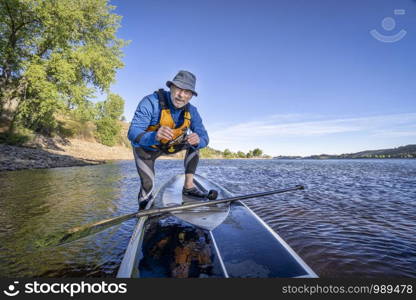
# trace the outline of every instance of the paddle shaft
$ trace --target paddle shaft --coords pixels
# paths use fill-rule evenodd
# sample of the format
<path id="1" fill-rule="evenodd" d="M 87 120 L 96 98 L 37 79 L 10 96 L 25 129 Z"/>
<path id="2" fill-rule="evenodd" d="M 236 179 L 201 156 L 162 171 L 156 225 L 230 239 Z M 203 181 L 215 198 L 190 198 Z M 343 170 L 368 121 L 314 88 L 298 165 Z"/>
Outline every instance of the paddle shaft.
<path id="1" fill-rule="evenodd" d="M 166 213 L 184 210 L 194 208 L 214 205 L 224 203 L 242 200 L 265 196 L 282 193 L 290 191 L 299 190 L 305 189 L 304 187 L 299 185 L 292 188 L 283 189 L 259 193 L 238 196 L 216 200 L 207 201 L 175 206 L 169 207 L 159 208 L 155 208 L 142 211 L 136 213 L 136 217 L 150 216 L 153 215 Z"/>
<path id="2" fill-rule="evenodd" d="M 104 230 L 110 227 L 121 223 L 135 217 L 139 218 L 141 217 L 154 215 L 178 211 L 205 206 L 210 206 L 218 204 L 236 201 L 282 193 L 297 190 L 303 190 L 304 186 L 299 185 L 289 188 L 259 193 L 238 196 L 217 200 L 206 201 L 169 207 L 148 209 L 143 211 L 132 213 L 122 216 L 104 220 L 91 224 L 84 225 L 70 229 L 57 241 L 51 241 L 48 245 L 60 245 L 65 244 Z"/>

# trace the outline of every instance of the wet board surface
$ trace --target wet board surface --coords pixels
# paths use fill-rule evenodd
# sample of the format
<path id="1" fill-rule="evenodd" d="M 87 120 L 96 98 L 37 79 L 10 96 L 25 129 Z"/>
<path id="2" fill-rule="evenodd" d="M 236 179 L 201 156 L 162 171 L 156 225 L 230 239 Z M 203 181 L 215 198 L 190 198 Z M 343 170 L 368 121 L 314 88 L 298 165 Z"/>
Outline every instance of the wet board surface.
<path id="1" fill-rule="evenodd" d="M 224 221 L 212 231 L 212 232 L 228 277 L 242 277 L 247 278 L 254 277 L 258 278 L 279 277 L 316 277 L 316 275 L 283 239 L 242 202 L 237 201 L 231 203 L 229 213 Z M 200 176 L 195 176 L 199 183 L 212 189 L 217 189 L 221 194 L 222 198 L 235 196 L 223 187 L 222 187 Z"/>
<path id="2" fill-rule="evenodd" d="M 252 212 L 241 203 L 237 202 L 232 204 L 230 213 L 227 219 L 219 226 L 212 231 L 214 236 L 227 272 L 230 277 L 258 278 L 279 277 L 308 277 L 312 275 L 304 264 L 283 240 L 279 240 L 277 234 L 266 228 L 260 220 L 253 216 Z"/>
<path id="3" fill-rule="evenodd" d="M 147 219 L 141 218 L 138 223 L 133 234 L 118 274 L 119 277 L 168 277 L 187 278 L 226 277 L 255 277 L 259 278 L 276 277 L 318 277 L 290 247 L 286 242 L 253 212 L 241 202 L 237 201 L 230 204 L 217 207 L 207 207 L 184 211 L 166 215 L 155 216 Z M 182 204 L 182 202 L 206 201 L 182 196 L 183 176 L 178 175 L 169 180 L 161 189 L 154 201 L 154 206 L 163 207 Z M 219 192 L 218 200 L 234 196 L 224 188 L 200 176 L 195 175 L 195 180 L 207 190 L 215 189 Z"/>

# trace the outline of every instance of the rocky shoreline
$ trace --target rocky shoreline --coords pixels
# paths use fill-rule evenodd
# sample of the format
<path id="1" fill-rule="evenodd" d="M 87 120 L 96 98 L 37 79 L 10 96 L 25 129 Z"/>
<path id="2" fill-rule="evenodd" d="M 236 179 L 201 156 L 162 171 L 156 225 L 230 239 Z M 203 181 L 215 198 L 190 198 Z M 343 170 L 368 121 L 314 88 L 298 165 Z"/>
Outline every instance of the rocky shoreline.
<path id="1" fill-rule="evenodd" d="M 37 169 L 63 167 L 81 166 L 102 164 L 111 160 L 120 160 L 133 159 L 131 148 L 120 146 L 110 147 L 91 141 L 87 141 L 74 139 L 68 140 L 46 138 L 42 136 L 38 136 L 32 143 L 22 146 L 13 146 L 4 144 L 0 144 L 0 171 L 12 171 L 26 169 Z"/>
<path id="2" fill-rule="evenodd" d="M 105 161 L 96 160 L 78 159 L 67 155 L 55 154 L 41 149 L 37 149 L 22 147 L 11 146 L 2 144 L 0 147 L 0 171 L 12 171 L 24 169 L 31 169 L 54 168 L 58 167 L 81 166 L 104 163 Z"/>

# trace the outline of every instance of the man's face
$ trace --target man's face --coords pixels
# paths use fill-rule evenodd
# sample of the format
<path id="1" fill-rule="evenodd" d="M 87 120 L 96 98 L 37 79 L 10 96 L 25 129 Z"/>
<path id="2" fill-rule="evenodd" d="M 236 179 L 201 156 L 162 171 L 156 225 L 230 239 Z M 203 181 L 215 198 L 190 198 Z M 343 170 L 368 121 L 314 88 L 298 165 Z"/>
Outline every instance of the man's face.
<path id="1" fill-rule="evenodd" d="M 182 89 L 172 84 L 170 89 L 171 93 L 171 97 L 173 105 L 177 108 L 181 108 L 187 104 L 191 99 L 193 95 L 192 91 L 188 90 Z"/>

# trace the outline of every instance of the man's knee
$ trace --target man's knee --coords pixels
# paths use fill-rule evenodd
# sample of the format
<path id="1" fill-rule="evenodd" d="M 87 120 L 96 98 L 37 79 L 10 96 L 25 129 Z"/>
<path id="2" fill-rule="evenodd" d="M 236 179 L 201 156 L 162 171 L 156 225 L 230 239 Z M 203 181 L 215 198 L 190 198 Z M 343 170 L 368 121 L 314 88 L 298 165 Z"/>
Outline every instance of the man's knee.
<path id="1" fill-rule="evenodd" d="M 155 154 L 156 153 L 152 151 L 148 151 L 140 147 L 135 147 L 134 149 L 133 147 L 133 152 L 136 159 L 138 158 L 142 160 L 147 160 L 156 159 L 153 157 Z"/>

